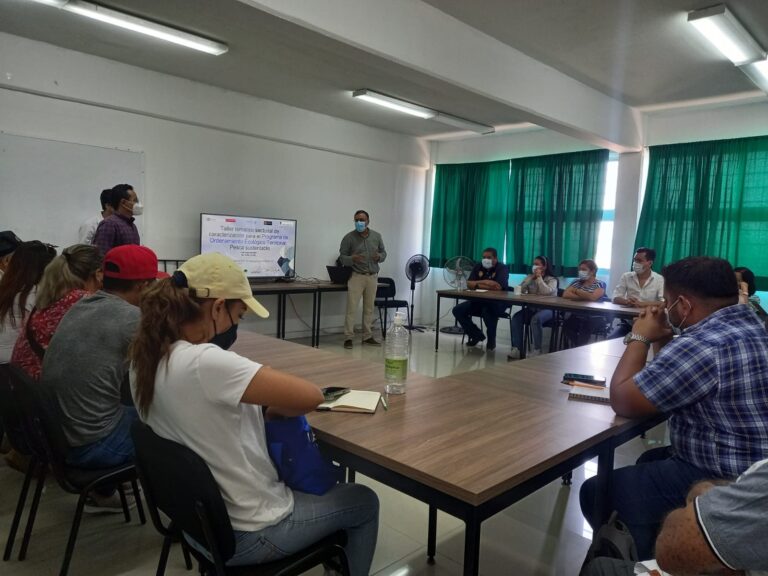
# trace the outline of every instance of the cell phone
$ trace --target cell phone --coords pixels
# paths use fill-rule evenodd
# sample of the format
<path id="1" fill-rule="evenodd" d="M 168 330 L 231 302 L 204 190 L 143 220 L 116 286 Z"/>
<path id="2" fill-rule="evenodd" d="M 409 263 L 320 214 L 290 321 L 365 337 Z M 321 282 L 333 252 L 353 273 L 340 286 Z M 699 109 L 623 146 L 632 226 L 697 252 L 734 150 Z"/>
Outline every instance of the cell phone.
<path id="1" fill-rule="evenodd" d="M 589 384 L 604 386 L 606 385 L 606 377 L 602 376 L 589 375 L 573 373 L 565 373 L 563 377 L 563 382 L 575 380 Z"/>
<path id="2" fill-rule="evenodd" d="M 336 399 L 350 391 L 348 388 L 340 387 L 334 387 L 332 386 L 323 388 L 322 391 L 325 401 L 331 401 Z"/>

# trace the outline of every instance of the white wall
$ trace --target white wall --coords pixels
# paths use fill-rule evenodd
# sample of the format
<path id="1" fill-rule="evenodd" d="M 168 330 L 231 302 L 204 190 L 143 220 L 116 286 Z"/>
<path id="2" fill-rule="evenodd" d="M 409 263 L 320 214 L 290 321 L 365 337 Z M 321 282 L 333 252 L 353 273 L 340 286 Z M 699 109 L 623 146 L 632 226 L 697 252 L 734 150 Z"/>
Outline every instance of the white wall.
<path id="1" fill-rule="evenodd" d="M 371 212 L 371 227 L 382 232 L 390 254 L 381 274 L 394 277 L 405 297 L 404 261 L 413 251 L 420 251 L 426 175 L 429 166 L 428 149 L 419 140 L 314 113 L 0 33 L 0 70 L 7 74 L 0 89 L 0 131 L 80 143 L 142 151 L 146 160 L 145 190 L 137 190 L 145 205 L 143 243 L 153 248 L 160 258 L 186 258 L 197 253 L 201 211 L 298 218 L 297 271 L 300 276 L 326 278 L 325 265 L 335 261 L 341 236 L 352 228 L 352 212 L 361 207 Z M 342 326 L 344 296 L 334 294 L 324 297 L 324 329 Z M 310 321 L 310 297 L 295 296 L 300 314 Z M 93 206 L 83 206 L 83 214 L 91 214 L 104 183 L 94 183 Z M 289 314 L 288 332 L 299 332 L 305 328 Z M 273 331 L 273 319 L 258 323 L 258 330 Z M 52 198 L 50 210 L 68 199 Z M 13 223 L 3 223 L 0 207 L 0 227 L 13 228 Z M 274 300 L 265 298 L 266 305 L 275 312 Z M 0 203 L 12 201 L 0 191 Z"/>

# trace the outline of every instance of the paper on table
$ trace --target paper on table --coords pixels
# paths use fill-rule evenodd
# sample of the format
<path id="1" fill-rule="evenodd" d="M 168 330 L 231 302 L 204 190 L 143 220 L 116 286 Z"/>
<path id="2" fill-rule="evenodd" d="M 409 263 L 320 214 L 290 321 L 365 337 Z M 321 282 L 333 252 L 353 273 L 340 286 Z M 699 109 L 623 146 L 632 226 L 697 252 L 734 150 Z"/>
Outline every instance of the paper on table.
<path id="1" fill-rule="evenodd" d="M 647 561 L 639 562 L 635 564 L 634 571 L 634 575 L 651 574 L 655 573 L 651 571 L 656 571 L 656 574 L 663 576 L 671 576 L 670 574 L 663 571 L 659 568 L 657 562 L 654 560 L 649 560 Z"/>
<path id="2" fill-rule="evenodd" d="M 486 289 L 475 289 L 475 292 L 488 292 L 488 290 Z"/>
<path id="3" fill-rule="evenodd" d="M 332 401 L 324 402 L 317 407 L 317 410 L 322 411 L 375 413 L 381 397 L 381 393 L 372 391 L 350 390 L 351 391 Z"/>

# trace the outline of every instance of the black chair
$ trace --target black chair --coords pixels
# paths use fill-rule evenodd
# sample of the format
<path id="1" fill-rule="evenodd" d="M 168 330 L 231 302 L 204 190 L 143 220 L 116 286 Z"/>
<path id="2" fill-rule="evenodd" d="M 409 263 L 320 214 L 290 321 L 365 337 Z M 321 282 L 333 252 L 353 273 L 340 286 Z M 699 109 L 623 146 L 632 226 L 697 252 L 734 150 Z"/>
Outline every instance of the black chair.
<path id="1" fill-rule="evenodd" d="M 131 517 L 122 483 L 131 483 L 139 517 L 143 525 L 146 521 L 138 488 L 136 467 L 132 464 L 102 469 L 85 469 L 73 467 L 65 462 L 69 448 L 61 426 L 55 405 L 43 386 L 27 376 L 25 372 L 12 364 L 10 368 L 10 380 L 13 399 L 21 418 L 24 437 L 32 455 L 28 472 L 29 478 L 37 475 L 37 482 L 22 541 L 19 560 L 25 559 L 47 473 L 52 472 L 60 487 L 66 492 L 79 495 L 78 501 L 59 575 L 66 576 L 72 557 L 87 498 L 97 488 L 117 488 L 122 502 L 125 521 L 130 523 Z M 26 498 L 25 486 L 23 487 L 13 525 L 18 526 Z"/>
<path id="2" fill-rule="evenodd" d="M 382 333 L 382 337 L 386 337 L 386 329 L 388 310 L 395 309 L 406 308 L 409 327 L 411 325 L 409 304 L 407 300 L 399 300 L 395 299 L 396 293 L 396 286 L 393 278 L 383 277 L 379 277 L 377 282 L 388 285 L 378 287 L 375 299 L 375 305 L 378 309 L 379 317 Z"/>
<path id="3" fill-rule="evenodd" d="M 210 557 L 190 546 L 189 550 L 198 562 L 201 574 L 212 575 L 295 576 L 323 563 L 335 565 L 345 576 L 349 574 L 346 555 L 343 546 L 346 542 L 346 533 L 337 532 L 295 554 L 278 561 L 248 566 L 229 567 L 225 564 L 235 553 L 235 538 L 226 507 L 215 479 L 203 459 L 190 449 L 175 442 L 161 438 L 146 424 L 135 422 L 132 431 L 140 478 L 154 522 L 159 509 L 171 520 L 167 529 L 179 539 L 183 538 L 182 531 L 208 550 Z"/>

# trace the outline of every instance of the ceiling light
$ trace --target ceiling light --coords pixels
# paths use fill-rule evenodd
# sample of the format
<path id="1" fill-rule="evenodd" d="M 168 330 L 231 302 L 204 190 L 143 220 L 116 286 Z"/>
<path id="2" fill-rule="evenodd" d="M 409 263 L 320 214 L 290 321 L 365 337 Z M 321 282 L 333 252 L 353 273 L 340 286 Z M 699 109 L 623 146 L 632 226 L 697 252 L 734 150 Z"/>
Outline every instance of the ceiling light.
<path id="1" fill-rule="evenodd" d="M 768 92 L 768 58 L 761 61 L 748 64 L 740 67 L 740 68 L 755 84 L 765 92 Z"/>
<path id="2" fill-rule="evenodd" d="M 105 23 L 179 45 L 214 55 L 221 55 L 228 51 L 227 45 L 176 29 L 83 0 L 31 0 L 36 2 L 58 7 L 64 10 Z"/>
<path id="3" fill-rule="evenodd" d="M 483 134 L 489 134 L 495 131 L 494 127 L 478 123 L 429 108 L 418 105 L 395 97 L 380 93 L 367 89 L 359 89 L 351 93 L 353 97 L 410 115 L 425 119 L 430 119 L 441 123 L 450 125 Z"/>
<path id="4" fill-rule="evenodd" d="M 402 100 L 366 89 L 361 89 L 353 92 L 352 96 L 368 102 L 407 114 L 425 119 L 435 118 L 437 112 L 433 110 Z"/>
<path id="5" fill-rule="evenodd" d="M 749 33 L 728 9 L 724 4 L 722 4 L 699 10 L 688 12 L 688 21 L 711 43 L 724 55 L 736 65 L 741 65 L 760 60 L 765 58 L 765 52 Z"/>

